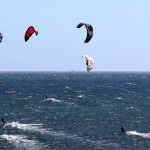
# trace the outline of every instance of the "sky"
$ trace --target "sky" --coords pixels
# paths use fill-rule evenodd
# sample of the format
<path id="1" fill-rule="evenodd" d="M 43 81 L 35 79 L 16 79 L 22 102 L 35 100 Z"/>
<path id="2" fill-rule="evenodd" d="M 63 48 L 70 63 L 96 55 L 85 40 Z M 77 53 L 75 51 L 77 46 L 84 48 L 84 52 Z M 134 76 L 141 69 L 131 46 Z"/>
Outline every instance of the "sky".
<path id="1" fill-rule="evenodd" d="M 82 55 L 88 55 L 93 57 L 94 61 L 94 67 L 92 71 L 150 71 L 150 0 L 72 0 L 44 0 L 40 1 L 36 0 L 27 0 L 23 1 L 17 0 L 1 0 L 0 4 L 1 8 L 0 19 L 0 29 L 3 33 L 3 40 L 0 44 L 0 71 L 73 71 L 86 71 L 85 59 L 82 58 Z M 94 30 L 93 37 L 89 43 L 84 43 L 86 36 L 86 30 L 84 26 L 78 29 L 76 27 L 81 21 L 92 25 Z M 24 35 L 27 28 L 32 25 L 40 32 L 37 37 L 34 33 L 32 36 L 26 43 L 24 40 Z"/>

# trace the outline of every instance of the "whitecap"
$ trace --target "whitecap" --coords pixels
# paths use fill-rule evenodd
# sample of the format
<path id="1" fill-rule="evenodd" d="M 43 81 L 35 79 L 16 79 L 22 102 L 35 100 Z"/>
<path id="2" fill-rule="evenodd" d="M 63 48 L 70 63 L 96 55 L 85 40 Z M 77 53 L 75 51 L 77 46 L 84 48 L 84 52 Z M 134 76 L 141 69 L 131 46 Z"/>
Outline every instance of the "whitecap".
<path id="1" fill-rule="evenodd" d="M 6 123 L 4 126 L 4 128 L 10 127 L 11 128 L 17 128 L 21 130 L 26 131 L 39 132 L 43 134 L 43 132 L 44 134 L 46 130 L 42 128 L 42 124 L 24 124 L 17 122 L 14 122 L 10 123 Z"/>
<path id="2" fill-rule="evenodd" d="M 120 100 L 123 98 L 121 97 L 115 97 Z"/>
<path id="3" fill-rule="evenodd" d="M 46 99 L 54 102 L 61 102 L 61 100 L 53 98 L 50 98 Z"/>
<path id="4" fill-rule="evenodd" d="M 84 96 L 82 95 L 78 95 L 79 98 L 80 96 L 80 98 Z"/>
<path id="5" fill-rule="evenodd" d="M 28 149 L 36 150 L 40 149 L 39 143 L 36 141 L 27 139 L 27 137 L 26 136 L 18 135 L 12 135 L 2 134 L 4 135 L 0 135 L 0 139 L 1 138 L 8 141 L 9 143 L 13 144 L 16 148 L 20 150 L 21 149 L 25 149 L 30 150 Z"/>
<path id="6" fill-rule="evenodd" d="M 130 106 L 132 107 L 128 107 L 125 109 L 133 109 L 135 107 Z"/>

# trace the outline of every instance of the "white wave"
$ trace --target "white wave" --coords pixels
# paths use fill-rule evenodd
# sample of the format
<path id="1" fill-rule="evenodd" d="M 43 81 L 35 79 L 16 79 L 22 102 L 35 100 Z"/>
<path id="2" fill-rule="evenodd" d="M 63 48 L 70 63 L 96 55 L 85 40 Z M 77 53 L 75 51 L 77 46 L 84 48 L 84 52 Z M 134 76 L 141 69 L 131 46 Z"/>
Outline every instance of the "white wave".
<path id="1" fill-rule="evenodd" d="M 84 96 L 82 95 L 78 95 L 79 98 L 82 98 Z"/>
<path id="2" fill-rule="evenodd" d="M 132 107 L 128 107 L 125 109 L 134 109 L 134 107 L 130 106 Z"/>
<path id="3" fill-rule="evenodd" d="M 13 144 L 16 148 L 20 150 L 21 149 L 25 149 L 30 150 L 28 149 L 36 150 L 40 149 L 40 147 L 37 141 L 27 139 L 27 137 L 26 136 L 16 135 L 12 135 L 2 134 L 4 135 L 0 135 L 0 139 L 1 138 L 8 141 L 9 143 Z"/>
<path id="4" fill-rule="evenodd" d="M 47 98 L 46 100 L 52 101 L 55 102 L 61 102 L 61 100 L 53 98 Z"/>
<path id="5" fill-rule="evenodd" d="M 141 137 L 150 139 L 150 133 L 141 133 L 134 131 L 128 131 L 127 134 L 129 135 L 133 135 L 140 136 Z"/>
<path id="6" fill-rule="evenodd" d="M 119 100 L 121 100 L 123 98 L 121 97 L 115 97 Z"/>
<path id="7" fill-rule="evenodd" d="M 6 127 L 17 128 L 24 131 L 41 132 L 39 133 L 43 134 L 48 131 L 45 131 L 47 130 L 42 128 L 42 124 L 22 124 L 18 122 L 13 122 L 11 123 L 7 123 L 3 126 L 6 128 Z"/>

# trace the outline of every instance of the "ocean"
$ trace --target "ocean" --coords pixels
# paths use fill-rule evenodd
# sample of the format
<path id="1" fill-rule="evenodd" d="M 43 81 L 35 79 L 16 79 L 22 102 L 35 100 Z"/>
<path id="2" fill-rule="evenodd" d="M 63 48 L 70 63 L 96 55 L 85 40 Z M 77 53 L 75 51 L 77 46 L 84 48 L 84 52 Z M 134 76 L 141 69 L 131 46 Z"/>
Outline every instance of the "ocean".
<path id="1" fill-rule="evenodd" d="M 0 72 L 0 117 L 6 121 L 6 125 L 0 122 L 0 150 L 128 150 L 150 150 L 150 72 L 90 72 L 90 73 L 84 72 Z M 121 125 L 125 128 L 126 132 L 125 134 L 121 133 Z"/>

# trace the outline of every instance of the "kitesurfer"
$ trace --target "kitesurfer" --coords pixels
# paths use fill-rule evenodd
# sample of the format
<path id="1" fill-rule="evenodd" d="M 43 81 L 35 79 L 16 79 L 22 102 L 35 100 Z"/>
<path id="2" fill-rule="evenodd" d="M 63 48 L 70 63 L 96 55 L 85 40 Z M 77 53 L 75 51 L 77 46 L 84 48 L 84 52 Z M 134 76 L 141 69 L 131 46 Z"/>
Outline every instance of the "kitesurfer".
<path id="1" fill-rule="evenodd" d="M 3 117 L 1 120 L 3 124 L 6 124 L 6 122 Z"/>
<path id="2" fill-rule="evenodd" d="M 92 70 L 94 62 L 92 57 L 87 55 L 84 55 L 81 57 L 86 59 L 87 72 L 90 72 L 88 71 Z"/>
<path id="3" fill-rule="evenodd" d="M 126 132 L 123 126 L 121 128 L 121 132 L 123 133 L 127 133 Z"/>

